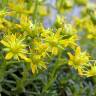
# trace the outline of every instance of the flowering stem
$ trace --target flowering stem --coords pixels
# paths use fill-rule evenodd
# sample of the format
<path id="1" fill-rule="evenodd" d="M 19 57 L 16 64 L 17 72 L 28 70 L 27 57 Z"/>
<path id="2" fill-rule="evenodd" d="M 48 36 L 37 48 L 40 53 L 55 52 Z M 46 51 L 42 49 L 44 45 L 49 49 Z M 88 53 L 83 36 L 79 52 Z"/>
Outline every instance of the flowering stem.
<path id="1" fill-rule="evenodd" d="M 62 52 L 60 52 L 60 53 L 57 60 L 56 61 L 56 62 L 53 66 L 52 70 L 49 81 L 48 82 L 44 87 L 42 93 L 45 94 L 43 93 L 47 92 L 47 90 L 51 87 L 53 82 L 54 82 L 55 79 L 56 81 L 57 74 L 56 73 L 57 71 L 65 62 L 63 64 L 61 63 L 60 65 L 60 61 L 59 61 L 61 57 L 62 53 L 61 55 Z"/>

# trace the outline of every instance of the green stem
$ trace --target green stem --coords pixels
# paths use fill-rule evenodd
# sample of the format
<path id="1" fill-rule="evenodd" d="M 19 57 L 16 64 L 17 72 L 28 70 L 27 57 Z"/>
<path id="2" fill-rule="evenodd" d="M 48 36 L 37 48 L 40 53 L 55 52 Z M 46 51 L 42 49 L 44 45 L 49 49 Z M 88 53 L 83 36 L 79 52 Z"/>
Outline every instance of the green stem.
<path id="1" fill-rule="evenodd" d="M 48 82 L 44 87 L 42 93 L 45 93 L 51 86 L 54 81 L 55 79 L 56 81 L 57 73 L 56 75 L 57 69 L 59 69 L 60 68 L 62 64 L 61 65 L 59 61 L 62 55 L 62 53 L 61 51 L 57 59 L 57 60 L 52 69 L 52 70 L 49 81 Z"/>
<path id="2" fill-rule="evenodd" d="M 37 13 L 38 5 L 38 0 L 35 1 L 35 6 L 33 16 L 33 22 L 35 23 L 36 18 L 37 16 L 36 17 Z"/>
<path id="3" fill-rule="evenodd" d="M 45 92 L 49 89 L 56 78 L 56 74 L 55 76 L 56 70 L 61 66 L 56 65 L 58 66 L 54 65 L 54 67 L 52 73 L 50 77 L 50 80 L 48 82 L 45 86 L 43 92 Z"/>

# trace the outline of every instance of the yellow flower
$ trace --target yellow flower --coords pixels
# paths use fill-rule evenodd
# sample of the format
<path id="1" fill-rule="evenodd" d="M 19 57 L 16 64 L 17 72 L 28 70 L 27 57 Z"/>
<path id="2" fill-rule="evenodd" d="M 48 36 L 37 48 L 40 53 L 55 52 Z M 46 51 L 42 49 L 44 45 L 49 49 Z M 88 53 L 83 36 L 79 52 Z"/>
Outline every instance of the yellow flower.
<path id="1" fill-rule="evenodd" d="M 46 43 L 41 42 L 43 41 L 33 40 L 32 45 L 34 48 L 32 48 L 32 53 L 37 54 L 43 57 L 45 57 L 48 50 L 48 44 Z"/>
<path id="2" fill-rule="evenodd" d="M 58 15 L 56 17 L 55 26 L 58 28 L 62 27 L 64 22 L 64 20 L 65 18 Z"/>
<path id="3" fill-rule="evenodd" d="M 14 0 L 8 3 L 9 10 L 10 8 L 12 13 L 13 10 L 15 13 L 20 13 L 19 14 L 19 15 L 24 14 L 32 14 L 33 13 L 33 9 L 31 8 L 28 9 L 30 10 L 27 9 L 26 2 L 23 0 Z M 16 15 L 18 14 L 14 14 Z"/>
<path id="4" fill-rule="evenodd" d="M 80 68 L 79 66 L 77 70 L 79 74 L 81 76 L 85 75 L 84 74 L 83 71 L 83 67 L 85 66 L 80 66 Z"/>
<path id="5" fill-rule="evenodd" d="M 45 37 L 45 40 L 49 47 L 48 48 L 50 53 L 51 52 L 53 55 L 58 55 L 59 52 L 59 50 L 64 49 L 64 47 L 66 47 L 67 44 L 67 42 L 63 39 L 63 36 L 61 35 L 60 32 L 58 31 L 54 33 L 53 32 Z M 65 42 L 65 43 L 64 43 Z M 65 44 L 65 45 L 64 45 Z"/>
<path id="6" fill-rule="evenodd" d="M 47 67 L 45 60 L 47 56 L 48 45 L 45 43 L 41 41 L 37 40 L 33 40 L 32 44 L 32 48 L 30 48 L 30 53 L 33 53 L 30 55 L 31 65 L 31 69 L 33 74 L 39 71 L 37 70 L 39 69 L 46 69 Z"/>
<path id="7" fill-rule="evenodd" d="M 43 60 L 45 59 L 40 56 L 42 55 L 36 55 L 38 54 L 34 55 L 36 54 L 33 55 L 33 53 L 30 59 L 31 61 L 31 69 L 33 74 L 39 71 L 37 70 L 40 69 L 46 69 L 47 67 L 46 62 Z"/>
<path id="8" fill-rule="evenodd" d="M 96 62 L 93 64 L 89 63 L 87 66 L 83 67 L 81 71 L 83 73 L 81 74 L 88 77 L 95 76 L 96 74 Z"/>
<path id="9" fill-rule="evenodd" d="M 76 69 L 78 69 L 80 66 L 85 65 L 88 63 L 89 59 L 89 57 L 86 52 L 81 52 L 81 51 L 80 47 L 77 47 L 74 55 L 73 55 L 70 53 L 68 53 L 70 59 L 68 63 L 70 65 Z"/>
<path id="10" fill-rule="evenodd" d="M 35 74 L 37 70 L 37 67 L 35 63 L 34 65 L 32 61 L 31 64 L 32 73 Z"/>
<path id="11" fill-rule="evenodd" d="M 27 61 L 28 61 L 28 58 L 26 56 L 27 51 L 26 48 L 26 44 L 24 44 L 23 40 L 24 42 L 24 38 L 21 36 L 19 36 L 15 34 L 16 35 L 13 34 L 11 35 L 6 35 L 2 41 L 1 39 L 1 43 L 7 48 L 4 48 L 5 51 L 7 51 L 7 53 L 5 57 L 6 60 L 13 59 L 11 58 L 19 59 L 19 56 L 22 60 L 23 59 Z"/>
<path id="12" fill-rule="evenodd" d="M 77 25 L 78 26 L 81 28 L 79 29 L 85 31 L 86 32 L 86 36 L 84 37 L 87 37 L 89 39 L 96 39 L 96 26 L 92 21 L 90 18 L 86 17 L 81 19 L 75 18 Z M 83 26 L 84 25 L 86 26 Z M 83 30 L 83 29 L 84 29 L 85 30 Z"/>
<path id="13" fill-rule="evenodd" d="M 7 15 L 9 13 L 5 11 L 7 10 L 1 10 L 0 13 L 0 18 L 1 18 Z"/>
<path id="14" fill-rule="evenodd" d="M 57 55 L 59 50 L 58 49 L 57 47 L 53 47 L 52 49 L 52 53 L 53 55 Z"/>
<path id="15" fill-rule="evenodd" d="M 32 31 L 31 28 L 32 27 L 33 29 L 33 25 L 31 21 L 28 17 L 27 15 L 23 15 L 23 13 L 20 17 L 20 24 L 17 24 L 15 25 L 16 27 L 22 29 L 20 30 L 25 30 L 29 32 Z"/>
<path id="16" fill-rule="evenodd" d="M 76 41 L 77 39 L 78 41 L 78 37 L 75 33 L 75 35 L 72 35 L 68 40 L 69 45 L 68 43 L 68 45 L 72 48 L 76 47 L 77 46 Z"/>

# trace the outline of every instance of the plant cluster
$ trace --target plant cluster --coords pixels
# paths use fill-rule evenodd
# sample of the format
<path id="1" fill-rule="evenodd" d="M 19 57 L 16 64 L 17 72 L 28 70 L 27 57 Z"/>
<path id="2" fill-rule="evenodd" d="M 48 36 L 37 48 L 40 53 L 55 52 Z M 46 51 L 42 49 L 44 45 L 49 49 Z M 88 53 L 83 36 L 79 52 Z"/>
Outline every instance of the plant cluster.
<path id="1" fill-rule="evenodd" d="M 96 62 L 95 57 L 96 57 L 93 51 L 94 49 L 95 51 L 96 35 L 96 9 L 95 4 L 89 4 L 88 0 L 56 0 L 55 5 L 50 5 L 47 0 L 2 0 L 0 14 L 0 91 L 2 96 L 21 96 L 22 94 L 25 96 L 66 96 L 63 94 L 67 94 L 69 96 L 96 96 L 96 92 L 91 94 L 91 92 L 89 93 L 90 95 L 85 94 L 81 89 L 84 88 L 83 81 L 84 80 L 80 80 L 81 78 L 91 77 L 96 75 Z M 51 27 L 47 28 L 46 27 L 43 22 L 44 21 L 44 17 L 51 16 L 51 12 L 52 8 L 57 11 L 56 19 L 54 23 L 53 23 Z M 78 76 L 78 82 L 80 81 L 80 85 L 79 87 L 81 91 L 80 92 L 82 93 L 78 93 L 78 88 L 74 85 L 74 88 L 73 93 L 69 92 L 70 91 L 66 86 L 66 90 L 62 85 L 71 86 L 67 84 L 69 81 L 69 84 L 74 84 L 68 78 L 73 78 L 74 81 L 76 77 Z M 72 21 L 68 21 L 66 17 L 74 8 L 74 6 L 82 7 L 81 8 L 80 13 L 80 17 L 75 17 L 77 16 L 70 17 L 68 18 L 72 18 Z M 58 86 L 58 88 L 56 84 L 60 84 Z M 85 88 L 86 91 L 89 88 Z M 86 87 L 86 83 L 84 82 L 84 83 Z M 64 75 L 63 77 L 60 75 Z M 94 82 L 96 81 L 94 78 Z M 61 73 L 63 72 L 64 74 Z M 53 89 L 56 88 L 58 89 Z M 86 95 L 81 95 L 84 94 Z"/>

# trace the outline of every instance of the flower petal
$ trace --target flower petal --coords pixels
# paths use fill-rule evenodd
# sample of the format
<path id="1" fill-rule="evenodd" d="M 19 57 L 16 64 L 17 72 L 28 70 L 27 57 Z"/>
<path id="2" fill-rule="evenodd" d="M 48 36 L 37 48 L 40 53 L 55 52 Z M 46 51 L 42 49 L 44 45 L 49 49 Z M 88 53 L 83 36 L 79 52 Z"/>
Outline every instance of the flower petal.
<path id="1" fill-rule="evenodd" d="M 4 46 L 9 47 L 10 47 L 9 43 L 5 42 L 7 41 L 2 40 L 0 41 Z"/>
<path id="2" fill-rule="evenodd" d="M 11 52 L 10 52 L 6 54 L 5 59 L 8 60 L 12 58 L 13 57 L 13 53 Z"/>

